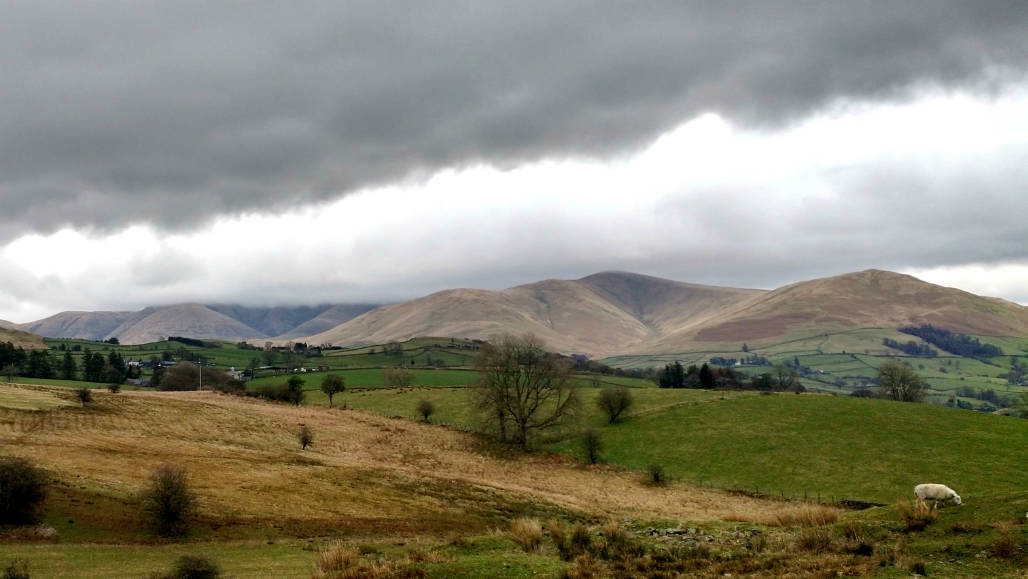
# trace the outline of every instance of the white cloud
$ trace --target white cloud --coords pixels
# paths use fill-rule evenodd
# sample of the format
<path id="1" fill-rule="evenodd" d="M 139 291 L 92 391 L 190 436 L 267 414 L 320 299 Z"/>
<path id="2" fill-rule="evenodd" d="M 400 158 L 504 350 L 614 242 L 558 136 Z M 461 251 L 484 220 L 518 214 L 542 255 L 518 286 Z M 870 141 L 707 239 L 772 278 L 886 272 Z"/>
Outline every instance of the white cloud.
<path id="1" fill-rule="evenodd" d="M 180 301 L 240 301 L 261 304 L 397 300 L 456 285 L 501 287 L 549 276 L 574 277 L 605 269 L 626 269 L 698 282 L 767 287 L 811 277 L 873 267 L 907 270 L 924 279 L 1027 302 L 1028 260 L 1024 159 L 1028 157 L 1028 85 L 1021 82 L 991 97 L 969 93 L 924 91 L 899 104 L 842 103 L 793 126 L 775 132 L 746 130 L 711 112 L 672 129 L 633 156 L 615 159 L 547 159 L 507 169 L 484 165 L 447 169 L 418 182 L 407 181 L 359 192 L 328 203 L 277 213 L 218 218 L 203 230 L 167 235 L 145 224 L 133 224 L 111 235 L 71 230 L 21 237 L 0 248 L 0 265 L 6 273 L 0 292 L 0 317 L 24 321 L 66 309 L 120 309 Z"/>

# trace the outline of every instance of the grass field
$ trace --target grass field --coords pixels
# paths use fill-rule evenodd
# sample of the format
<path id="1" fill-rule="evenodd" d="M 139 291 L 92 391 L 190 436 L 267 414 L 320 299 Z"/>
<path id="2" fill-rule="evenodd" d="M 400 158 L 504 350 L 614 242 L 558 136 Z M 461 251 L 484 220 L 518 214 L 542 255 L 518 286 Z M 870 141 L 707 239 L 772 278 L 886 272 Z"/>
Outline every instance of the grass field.
<path id="1" fill-rule="evenodd" d="M 642 520 L 669 519 L 712 522 L 733 512 L 773 513 L 783 505 L 680 484 L 665 489 L 645 486 L 634 473 L 601 468 L 582 468 L 575 460 L 544 454 L 518 456 L 493 450 L 465 432 L 357 411 L 306 406 L 294 407 L 211 393 L 100 392 L 88 408 L 62 405 L 68 390 L 41 386 L 4 386 L 0 409 L 0 438 L 6 455 L 28 456 L 51 473 L 55 480 L 44 508 L 44 522 L 59 534 L 59 543 L 23 537 L 1 529 L 0 561 L 23 558 L 42 576 L 136 577 L 158 569 L 183 552 L 213 553 L 230 576 L 307 577 L 320 550 L 337 541 L 386 556 L 416 549 L 451 554 L 425 567 L 433 574 L 475 576 L 503 561 L 497 576 L 554 576 L 565 566 L 551 557 L 522 554 L 506 539 L 484 550 L 491 532 L 519 516 L 587 520 L 611 516 Z M 168 462 L 185 466 L 200 503 L 196 523 L 184 541 L 171 542 L 153 537 L 143 524 L 137 494 L 156 467 Z M 314 429 L 315 443 L 302 452 L 295 436 L 301 422 Z M 463 537 L 454 549 L 453 537 Z"/>
<path id="2" fill-rule="evenodd" d="M 1023 483 L 1022 452 L 1028 445 L 1028 421 L 923 404 L 917 405 L 847 397 L 778 394 L 765 396 L 750 392 L 646 389 L 633 391 L 636 403 L 627 419 L 610 426 L 595 405 L 597 389 L 582 390 L 584 416 L 575 429 L 598 428 L 604 441 L 606 462 L 641 472 L 652 464 L 662 464 L 671 476 L 693 483 L 795 496 L 819 496 L 888 503 L 907 496 L 918 480 L 948 480 L 972 492 L 999 493 L 1017 491 Z M 415 419 L 418 400 L 431 400 L 437 408 L 433 421 L 465 428 L 475 427 L 475 415 L 466 389 L 416 388 L 399 390 L 387 389 L 348 393 L 336 402 L 389 415 Z M 580 440 L 574 429 L 564 433 L 564 439 L 542 444 L 545 449 L 580 456 Z M 310 403 L 328 403 L 316 397 Z"/>

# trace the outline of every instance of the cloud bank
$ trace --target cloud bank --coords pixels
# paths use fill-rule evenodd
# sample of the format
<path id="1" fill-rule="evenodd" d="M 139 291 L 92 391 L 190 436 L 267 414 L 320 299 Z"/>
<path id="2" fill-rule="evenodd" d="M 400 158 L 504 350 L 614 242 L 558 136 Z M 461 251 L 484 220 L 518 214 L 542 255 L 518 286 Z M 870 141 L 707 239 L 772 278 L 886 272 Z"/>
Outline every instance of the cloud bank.
<path id="1" fill-rule="evenodd" d="M 279 3 L 264 1 L 215 3 L 185 0 L 138 3 L 106 0 L 73 4 L 41 0 L 8 5 L 0 22 L 0 70 L 5 71 L 0 114 L 0 244 L 30 233 L 49 234 L 67 228 L 103 236 L 140 223 L 159 231 L 187 232 L 242 215 L 282 212 L 303 204 L 333 202 L 348 193 L 428 178 L 443 169 L 488 166 L 504 172 L 547 159 L 616 159 L 632 154 L 676 126 L 706 112 L 757 130 L 781 130 L 834 103 L 888 101 L 906 98 L 923 86 L 998 91 L 1028 62 L 1028 13 L 1020 2 L 880 1 L 649 2 L 613 3 L 532 1 L 417 3 L 385 1 Z"/>
<path id="2" fill-rule="evenodd" d="M 613 158 L 561 158 L 514 164 L 482 163 L 437 171 L 418 179 L 362 188 L 349 195 L 272 214 L 255 211 L 214 217 L 205 226 L 168 233 L 155 224 L 135 225 L 109 232 L 72 229 L 22 236 L 0 248 L 2 318 L 24 321 L 63 309 L 125 309 L 184 301 L 232 301 L 263 305 L 409 299 L 440 289 L 461 286 L 500 288 L 550 277 L 576 277 L 602 270 L 621 269 L 692 282 L 770 288 L 794 281 L 873 267 L 910 272 L 926 280 L 1028 303 L 1027 198 L 1024 194 L 1028 142 L 1028 82 L 1021 80 L 991 91 L 926 88 L 892 101 L 848 101 L 828 106 L 788 124 L 753 127 L 710 112 L 688 119 L 629 154 Z M 190 211 L 186 205 L 168 203 L 167 212 Z"/>

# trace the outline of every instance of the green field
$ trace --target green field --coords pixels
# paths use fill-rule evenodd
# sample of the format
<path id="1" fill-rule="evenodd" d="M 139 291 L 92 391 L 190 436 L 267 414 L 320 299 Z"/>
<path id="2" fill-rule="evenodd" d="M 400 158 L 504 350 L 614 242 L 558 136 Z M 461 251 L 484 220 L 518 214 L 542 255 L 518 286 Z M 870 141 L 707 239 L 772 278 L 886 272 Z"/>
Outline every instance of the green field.
<path id="1" fill-rule="evenodd" d="M 919 480 L 948 480 L 972 493 L 999 493 L 1017 491 L 1023 483 L 1023 449 L 1028 447 L 1028 421 L 936 406 L 836 396 L 776 394 L 665 389 L 633 390 L 635 404 L 629 417 L 612 426 L 595 406 L 596 388 L 582 390 L 583 414 L 578 425 L 562 433 L 563 439 L 543 443 L 540 448 L 580 456 L 579 431 L 590 426 L 599 430 L 606 446 L 604 457 L 608 463 L 643 472 L 650 464 L 662 464 L 671 476 L 694 483 L 796 496 L 830 496 L 875 502 L 891 502 L 905 497 Z M 464 428 L 475 427 L 475 415 L 467 389 L 417 388 L 346 393 L 335 402 L 414 420 L 416 403 L 423 399 L 431 400 L 438 410 L 432 421 Z M 311 397 L 309 403 L 328 404 L 322 397 Z"/>

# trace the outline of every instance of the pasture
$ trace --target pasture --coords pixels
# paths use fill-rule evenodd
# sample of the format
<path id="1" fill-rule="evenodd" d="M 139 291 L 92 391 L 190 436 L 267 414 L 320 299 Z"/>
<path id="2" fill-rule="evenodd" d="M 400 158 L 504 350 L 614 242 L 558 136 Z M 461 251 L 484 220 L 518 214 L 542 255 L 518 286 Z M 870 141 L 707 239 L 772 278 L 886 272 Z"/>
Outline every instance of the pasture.
<path id="1" fill-rule="evenodd" d="M 577 564 L 560 558 L 556 544 L 546 537 L 538 551 L 522 552 L 506 529 L 515 518 L 580 522 L 592 530 L 592 545 L 603 545 L 603 521 L 613 516 L 632 538 L 636 566 L 676 565 L 694 575 L 810 573 L 903 576 L 922 568 L 937 576 L 1012 576 L 1023 562 L 1025 529 L 1011 522 L 1028 510 L 1018 457 L 1028 439 L 1028 421 L 931 406 L 829 396 L 636 388 L 636 406 L 625 420 L 609 426 L 593 405 L 600 388 L 584 387 L 581 421 L 538 441 L 535 452 L 521 455 L 464 432 L 473 422 L 466 389 L 440 386 L 346 391 L 331 410 L 311 392 L 308 404 L 297 407 L 208 392 L 159 393 L 147 392 L 97 393 L 96 402 L 84 409 L 73 402 L 70 389 L 9 385 L 0 390 L 0 438 L 6 455 L 30 457 L 54 476 L 42 521 L 59 535 L 57 542 L 1 528 L 0 561 L 24 560 L 37 577 L 140 577 L 167 568 L 181 554 L 209 555 L 231 577 L 310 577 L 321 552 L 342 546 L 359 552 L 361 560 L 410 565 L 433 577 L 557 577 Z M 179 539 L 155 538 L 142 522 L 137 494 L 154 468 L 166 462 L 185 466 L 200 506 L 189 534 Z M 960 490 L 966 504 L 942 509 L 935 520 L 912 532 L 905 519 L 913 483 L 941 480 Z M 781 489 L 878 502 L 887 506 L 841 514 L 829 509 L 827 523 L 781 523 L 806 517 L 805 503 L 775 497 Z M 578 435 L 587 426 L 601 431 L 605 465 L 587 466 L 579 458 Z M 437 397 L 439 425 L 410 421 L 412 403 L 425 396 Z M 664 486 L 646 485 L 644 471 L 656 461 L 664 466 L 672 481 Z M 295 436 L 301 422 L 314 430 L 314 445 L 302 451 Z M 697 552 L 676 534 L 688 528 L 710 546 Z"/>

